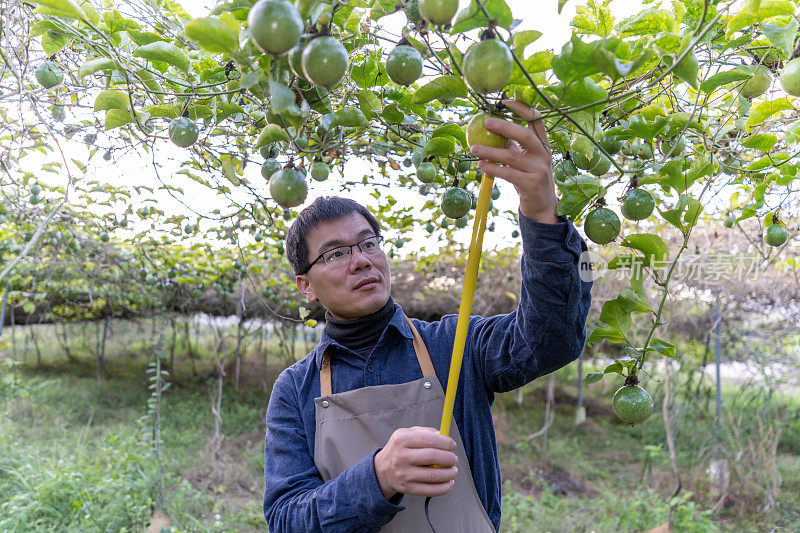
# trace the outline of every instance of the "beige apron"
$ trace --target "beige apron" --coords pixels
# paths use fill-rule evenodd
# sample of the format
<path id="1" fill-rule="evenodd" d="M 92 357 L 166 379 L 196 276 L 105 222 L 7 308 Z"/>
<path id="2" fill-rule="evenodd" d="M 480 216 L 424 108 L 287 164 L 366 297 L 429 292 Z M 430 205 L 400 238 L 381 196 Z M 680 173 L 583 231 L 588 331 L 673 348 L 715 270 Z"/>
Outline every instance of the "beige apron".
<path id="1" fill-rule="evenodd" d="M 396 429 L 415 426 L 439 427 L 444 403 L 444 391 L 435 373 L 425 344 L 411 321 L 406 317 L 414 337 L 414 349 L 424 377 L 408 383 L 370 386 L 332 395 L 330 357 L 324 353 L 321 372 L 321 396 L 315 399 L 316 429 L 314 461 L 324 481 L 332 479 L 371 453 L 374 449 L 384 446 Z M 437 533 L 495 533 L 495 529 L 478 496 L 458 428 L 453 420 L 451 424 L 451 436 L 455 441 L 459 467 L 454 486 L 448 494 L 432 498 L 429 504 L 429 515 Z M 405 507 L 380 531 L 403 533 L 431 532 L 424 511 L 425 496 L 405 495 L 400 503 Z"/>

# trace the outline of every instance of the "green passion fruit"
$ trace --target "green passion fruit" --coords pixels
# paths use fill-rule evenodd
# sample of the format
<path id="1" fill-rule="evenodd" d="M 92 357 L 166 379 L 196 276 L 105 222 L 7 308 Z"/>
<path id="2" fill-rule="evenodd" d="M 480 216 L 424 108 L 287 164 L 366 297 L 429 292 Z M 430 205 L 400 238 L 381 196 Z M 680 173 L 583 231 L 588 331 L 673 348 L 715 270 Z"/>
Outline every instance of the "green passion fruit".
<path id="1" fill-rule="evenodd" d="M 252 41 L 262 52 L 278 56 L 290 50 L 298 44 L 303 30 L 303 20 L 298 11 L 292 3 L 286 0 L 259 0 L 249 11 L 247 20 Z"/>
<path id="2" fill-rule="evenodd" d="M 602 207 L 594 210 L 588 214 L 584 222 L 584 232 L 589 239 L 598 244 L 604 245 L 610 243 L 619 235 L 621 224 L 619 217 L 612 210 Z"/>
<path id="3" fill-rule="evenodd" d="M 485 125 L 486 118 L 494 118 L 490 113 L 481 113 L 473 117 L 468 124 L 466 130 L 466 134 L 467 142 L 470 147 L 474 145 L 483 145 L 496 148 L 506 148 L 510 142 L 506 137 L 489 131 Z"/>
<path id="4" fill-rule="evenodd" d="M 412 84 L 421 76 L 423 65 L 423 59 L 419 51 L 411 45 L 401 44 L 393 49 L 388 55 L 385 66 L 387 74 L 391 80 L 399 85 L 407 86 Z"/>
<path id="5" fill-rule="evenodd" d="M 452 219 L 460 219 L 467 215 L 472 205 L 472 195 L 465 189 L 458 187 L 454 187 L 447 190 L 442 196 L 441 205 L 442 212 L 448 217 Z"/>
<path id="6" fill-rule="evenodd" d="M 418 24 L 423 21 L 419 8 L 419 0 L 406 0 L 404 7 L 404 11 L 409 22 L 414 24 Z"/>
<path id="7" fill-rule="evenodd" d="M 422 17 L 430 23 L 436 25 L 440 25 L 449 24 L 457 11 L 459 4 L 459 0 L 419 0 L 418 5 L 419 11 Z"/>
<path id="8" fill-rule="evenodd" d="M 430 162 L 421 162 L 417 167 L 417 177 L 419 181 L 425 184 L 431 183 L 435 180 L 436 174 L 436 167 Z"/>
<path id="9" fill-rule="evenodd" d="M 314 39 L 307 44 L 302 54 L 302 66 L 307 79 L 311 82 L 329 89 L 339 83 L 343 78 L 349 65 L 347 50 L 336 38 L 329 36 L 322 36 Z"/>
<path id="10" fill-rule="evenodd" d="M 788 238 L 788 231 L 784 226 L 777 224 L 772 224 L 765 229 L 764 239 L 767 244 L 774 247 L 780 246 L 785 243 Z"/>
<path id="11" fill-rule="evenodd" d="M 269 186 L 270 194 L 277 204 L 285 209 L 300 205 L 305 201 L 308 191 L 307 185 L 303 175 L 294 168 L 283 168 L 272 175 L 269 182 Z"/>
<path id="12" fill-rule="evenodd" d="M 750 99 L 760 96 L 768 90 L 772 82 L 772 78 L 769 69 L 762 65 L 745 65 L 740 68 L 751 74 L 751 78 L 744 82 L 739 88 L 739 94 L 745 98 Z"/>
<path id="13" fill-rule="evenodd" d="M 610 170 L 611 166 L 611 162 L 609 158 L 604 155 L 598 150 L 599 156 L 598 162 L 589 169 L 590 173 L 596 176 L 601 176 L 605 174 Z"/>
<path id="14" fill-rule="evenodd" d="M 312 164 L 310 171 L 311 178 L 317 181 L 324 181 L 328 178 L 330 171 L 329 166 L 323 162 L 317 161 Z"/>
<path id="15" fill-rule="evenodd" d="M 304 50 L 310 39 L 309 37 L 303 36 L 295 47 L 290 50 L 288 56 L 288 60 L 290 68 L 295 75 L 304 80 L 308 81 L 302 67 L 302 55 Z"/>
<path id="16" fill-rule="evenodd" d="M 800 96 L 800 58 L 795 58 L 788 62 L 781 71 L 780 76 L 780 82 L 783 89 L 789 94 L 795 96 Z"/>
<path id="17" fill-rule="evenodd" d="M 513 61 L 510 50 L 506 44 L 496 39 L 491 38 L 482 41 L 469 49 L 463 58 L 463 74 L 470 87 L 477 92 L 483 94 L 499 92 L 507 85 L 512 73 Z"/>
<path id="18" fill-rule="evenodd" d="M 664 157 L 674 157 L 683 153 L 686 148 L 685 138 L 682 136 L 678 136 L 672 138 L 662 139 L 659 146 L 661 152 Z"/>
<path id="19" fill-rule="evenodd" d="M 648 218 L 653 212 L 655 205 L 654 199 L 648 191 L 638 188 L 634 188 L 627 193 L 623 199 L 621 205 L 621 213 L 626 219 L 634 221 L 642 220 Z"/>
<path id="20" fill-rule="evenodd" d="M 261 170 L 262 177 L 266 179 L 270 179 L 272 175 L 276 172 L 281 169 L 281 165 L 275 158 L 270 158 L 266 159 L 262 165 Z"/>
<path id="21" fill-rule="evenodd" d="M 194 121 L 187 117 L 177 117 L 170 122 L 169 129 L 169 137 L 172 142 L 178 146 L 184 148 L 191 146 L 197 141 L 199 134 L 198 128 Z"/>
<path id="22" fill-rule="evenodd" d="M 37 67 L 34 74 L 37 81 L 44 88 L 49 89 L 59 84 L 63 81 L 64 76 L 63 72 L 55 62 L 50 60 L 44 60 Z"/>
<path id="23" fill-rule="evenodd" d="M 625 385 L 616 391 L 613 397 L 612 406 L 615 415 L 623 421 L 631 424 L 643 422 L 652 415 L 654 407 L 653 399 L 647 391 L 637 385 Z"/>

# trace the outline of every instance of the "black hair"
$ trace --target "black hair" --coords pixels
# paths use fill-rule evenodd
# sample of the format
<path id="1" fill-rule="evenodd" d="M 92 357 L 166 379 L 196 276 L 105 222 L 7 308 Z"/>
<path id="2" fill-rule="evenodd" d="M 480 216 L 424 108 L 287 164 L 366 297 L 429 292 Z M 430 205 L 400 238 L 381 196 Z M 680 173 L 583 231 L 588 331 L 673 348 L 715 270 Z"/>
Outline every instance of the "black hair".
<path id="1" fill-rule="evenodd" d="M 306 239 L 307 234 L 324 222 L 340 218 L 353 212 L 361 214 L 369 223 L 376 235 L 380 235 L 380 226 L 377 220 L 367 208 L 352 199 L 334 196 L 320 197 L 300 212 L 287 232 L 285 241 L 286 255 L 296 275 L 304 274 L 308 271 L 309 251 Z"/>

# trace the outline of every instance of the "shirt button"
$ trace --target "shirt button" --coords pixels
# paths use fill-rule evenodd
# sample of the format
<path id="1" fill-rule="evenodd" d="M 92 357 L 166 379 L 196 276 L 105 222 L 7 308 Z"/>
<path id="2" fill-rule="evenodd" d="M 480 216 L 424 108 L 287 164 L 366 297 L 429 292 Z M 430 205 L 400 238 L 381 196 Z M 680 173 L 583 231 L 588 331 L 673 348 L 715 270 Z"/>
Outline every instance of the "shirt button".
<path id="1" fill-rule="evenodd" d="M 323 400 L 321 403 L 321 404 L 323 408 L 327 408 L 329 406 L 329 402 L 327 400 Z"/>
<path id="2" fill-rule="evenodd" d="M 429 389 L 430 389 L 432 385 L 431 384 L 429 381 L 425 381 L 427 382 L 424 382 L 424 388 Z"/>
<path id="3" fill-rule="evenodd" d="M 373 365 L 369 365 L 367 369 L 369 373 L 373 373 L 374 372 L 374 368 Z"/>

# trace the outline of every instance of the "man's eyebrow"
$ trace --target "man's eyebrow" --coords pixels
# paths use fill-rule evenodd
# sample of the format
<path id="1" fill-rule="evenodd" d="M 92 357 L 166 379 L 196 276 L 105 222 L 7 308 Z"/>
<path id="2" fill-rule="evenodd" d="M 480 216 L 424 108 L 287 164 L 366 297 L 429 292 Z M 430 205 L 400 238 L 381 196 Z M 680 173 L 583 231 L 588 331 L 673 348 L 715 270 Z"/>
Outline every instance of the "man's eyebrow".
<path id="1" fill-rule="evenodd" d="M 319 253 L 326 251 L 333 247 L 344 245 L 346 244 L 339 240 L 335 239 L 324 242 L 319 249 Z M 357 238 L 360 239 L 374 234 L 373 229 L 364 229 L 357 234 Z"/>

